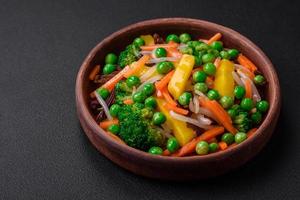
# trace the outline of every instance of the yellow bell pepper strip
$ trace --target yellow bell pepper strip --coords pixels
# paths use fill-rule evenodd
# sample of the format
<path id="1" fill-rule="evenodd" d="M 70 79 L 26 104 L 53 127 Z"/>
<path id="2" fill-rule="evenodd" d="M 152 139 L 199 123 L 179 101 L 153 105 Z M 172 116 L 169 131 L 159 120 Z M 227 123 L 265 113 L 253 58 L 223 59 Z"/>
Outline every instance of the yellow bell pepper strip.
<path id="1" fill-rule="evenodd" d="M 165 115 L 167 120 L 166 121 L 167 125 L 171 128 L 175 137 L 178 141 L 181 146 L 185 145 L 187 143 L 193 139 L 196 135 L 195 131 L 192 129 L 187 127 L 187 123 L 182 121 L 177 120 L 171 117 L 170 113 L 169 115 L 169 111 L 165 106 L 166 102 L 164 99 L 156 98 L 158 109 Z"/>
<path id="2" fill-rule="evenodd" d="M 155 44 L 154 39 L 151 35 L 141 35 L 140 38 L 144 40 L 146 46 L 150 45 L 154 45 Z"/>
<path id="3" fill-rule="evenodd" d="M 168 89 L 172 96 L 176 99 L 178 99 L 185 89 L 189 78 L 192 72 L 195 61 L 194 56 L 190 55 L 184 54 L 180 60 L 179 64 L 178 65 L 175 70 L 174 74 L 171 79 L 168 85 Z"/>
<path id="4" fill-rule="evenodd" d="M 227 96 L 234 97 L 234 80 L 232 74 L 232 73 L 234 70 L 234 65 L 231 61 L 224 59 L 222 60 L 221 60 L 216 72 L 214 84 L 214 89 L 218 91 L 221 96 Z"/>

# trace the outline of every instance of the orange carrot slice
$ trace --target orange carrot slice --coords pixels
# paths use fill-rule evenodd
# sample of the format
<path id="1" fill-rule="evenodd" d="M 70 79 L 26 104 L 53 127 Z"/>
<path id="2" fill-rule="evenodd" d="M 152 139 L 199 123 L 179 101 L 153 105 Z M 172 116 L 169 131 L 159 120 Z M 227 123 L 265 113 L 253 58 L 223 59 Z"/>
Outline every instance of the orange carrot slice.
<path id="1" fill-rule="evenodd" d="M 221 33 L 218 33 L 216 34 L 210 38 L 207 42 L 208 45 L 209 43 L 209 45 L 213 43 L 213 42 L 221 39 L 222 35 Z"/>
<path id="2" fill-rule="evenodd" d="M 171 103 L 166 103 L 165 106 L 168 110 L 171 110 L 179 114 L 186 115 L 190 112 L 189 111 L 182 108 L 180 108 L 170 104 Z"/>
<path id="3" fill-rule="evenodd" d="M 252 88 L 250 80 L 246 78 L 247 79 L 243 79 L 245 80 L 244 85 L 245 83 L 245 92 L 246 90 L 245 97 L 248 98 L 252 98 Z"/>
<path id="4" fill-rule="evenodd" d="M 150 58 L 150 56 L 149 55 L 145 55 L 139 59 L 136 63 L 133 68 L 131 68 L 124 73 L 124 77 L 128 78 L 130 76 L 134 74 L 140 70 L 141 70 L 141 69 L 146 63 Z"/>
<path id="5" fill-rule="evenodd" d="M 117 124 L 119 123 L 118 119 L 115 119 L 111 120 L 106 120 L 99 123 L 99 126 L 104 129 L 107 129 L 110 125 Z"/>
<path id="6" fill-rule="evenodd" d="M 161 90 L 162 95 L 169 104 L 173 106 L 177 106 L 177 102 L 172 98 L 168 91 L 166 87 Z"/>
<path id="7" fill-rule="evenodd" d="M 119 81 L 123 79 L 125 73 L 129 70 L 129 66 L 127 66 L 124 68 L 117 74 L 103 85 L 101 87 L 108 89 L 110 91 L 112 91 L 115 86 Z"/>
<path id="8" fill-rule="evenodd" d="M 220 148 L 220 150 L 224 150 L 228 148 L 228 146 L 226 142 L 222 141 L 218 143 Z"/>
<path id="9" fill-rule="evenodd" d="M 134 103 L 132 99 L 126 99 L 122 102 L 125 103 L 123 104 L 130 105 Z"/>
<path id="10" fill-rule="evenodd" d="M 96 65 L 91 72 L 89 76 L 89 80 L 93 81 L 98 73 L 100 72 L 100 65 Z"/>
<path id="11" fill-rule="evenodd" d="M 241 54 L 239 54 L 237 58 L 238 63 L 247 68 L 251 71 L 253 72 L 257 70 L 257 68 L 253 62 L 251 61 L 245 56 Z"/>
<path id="12" fill-rule="evenodd" d="M 171 79 L 175 71 L 173 70 L 171 71 L 167 74 L 159 81 L 155 83 L 156 89 L 161 91 L 162 90 L 167 86 Z"/>
<path id="13" fill-rule="evenodd" d="M 172 48 L 177 48 L 179 44 L 175 43 L 171 42 L 173 43 L 165 44 L 159 44 L 155 45 L 141 46 L 140 48 L 145 51 L 150 51 L 160 47 L 167 49 Z"/>
<path id="14" fill-rule="evenodd" d="M 199 136 L 195 138 L 188 143 L 181 147 L 178 151 L 171 155 L 174 156 L 180 157 L 193 153 L 195 150 L 195 148 L 198 142 L 202 141 L 206 141 L 211 139 L 223 133 L 224 131 L 224 127 L 216 127 L 214 128 L 209 130 L 205 132 Z"/>

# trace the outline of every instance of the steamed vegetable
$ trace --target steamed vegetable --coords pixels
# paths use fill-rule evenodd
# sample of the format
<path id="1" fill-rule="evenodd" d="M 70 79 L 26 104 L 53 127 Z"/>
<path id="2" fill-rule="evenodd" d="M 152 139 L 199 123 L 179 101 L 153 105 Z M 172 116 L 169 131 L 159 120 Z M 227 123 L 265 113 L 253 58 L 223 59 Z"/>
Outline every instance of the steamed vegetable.
<path id="1" fill-rule="evenodd" d="M 228 60 L 223 59 L 222 61 L 221 59 L 220 65 L 217 70 L 216 72 L 214 84 L 214 89 L 218 91 L 221 96 L 228 96 L 233 97 L 234 95 L 234 80 L 232 75 L 233 69 L 234 71 L 234 66 L 232 62 Z"/>

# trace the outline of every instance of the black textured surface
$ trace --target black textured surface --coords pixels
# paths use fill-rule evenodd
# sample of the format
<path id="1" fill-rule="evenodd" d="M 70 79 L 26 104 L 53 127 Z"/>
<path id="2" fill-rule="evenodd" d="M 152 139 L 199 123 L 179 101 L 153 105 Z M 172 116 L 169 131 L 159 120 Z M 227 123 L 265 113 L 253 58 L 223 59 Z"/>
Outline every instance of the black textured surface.
<path id="1" fill-rule="evenodd" d="M 129 2 L 112 0 L 106 1 L 11 1 L 7 0 L 0 3 L 0 110 L 0 199 L 209 199 L 219 198 L 226 199 L 300 199 L 300 137 L 298 131 L 300 129 L 299 88 L 300 65 L 299 22 L 295 19 L 300 17 L 299 10 L 300 4 L 295 1 L 274 1 L 270 2 L 258 1 L 241 2 L 217 1 L 133 1 Z M 136 176 L 116 166 L 96 151 L 87 139 L 81 129 L 76 116 L 74 90 L 76 74 L 84 58 L 92 47 L 106 36 L 124 26 L 145 19 L 182 16 L 209 20 L 232 28 L 245 35 L 261 47 L 273 62 L 278 72 L 282 88 L 283 102 L 282 112 L 276 132 L 264 150 L 253 160 L 234 172 L 217 178 L 189 183 L 160 182 Z"/>

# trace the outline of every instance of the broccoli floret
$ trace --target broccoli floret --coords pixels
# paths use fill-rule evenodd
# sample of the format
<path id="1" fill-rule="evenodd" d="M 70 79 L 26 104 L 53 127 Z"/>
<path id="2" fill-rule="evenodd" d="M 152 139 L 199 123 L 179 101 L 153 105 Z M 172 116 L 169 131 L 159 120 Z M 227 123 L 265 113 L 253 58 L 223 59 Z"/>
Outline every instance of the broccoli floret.
<path id="1" fill-rule="evenodd" d="M 119 136 L 126 144 L 130 146 L 141 150 L 146 151 L 153 146 L 161 146 L 164 142 L 164 137 L 160 130 L 156 126 L 152 125 L 151 120 L 143 117 L 142 113 L 146 111 L 139 108 L 133 105 L 124 105 L 118 114 L 118 118 L 120 123 L 120 129 Z"/>
<path id="2" fill-rule="evenodd" d="M 124 100 L 130 98 L 131 98 L 132 90 L 132 89 L 128 87 L 125 81 L 121 81 L 117 83 L 115 87 L 115 103 L 122 105 Z"/>
<path id="3" fill-rule="evenodd" d="M 235 127 L 241 132 L 246 132 L 252 128 L 252 121 L 249 117 L 248 113 L 246 112 L 239 112 L 239 114 L 235 117 L 234 122 Z"/>
<path id="4" fill-rule="evenodd" d="M 127 46 L 125 50 L 121 52 L 119 56 L 118 63 L 121 68 L 124 68 L 125 66 L 130 64 L 137 60 L 139 53 L 139 47 L 133 44 L 131 44 Z"/>

